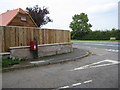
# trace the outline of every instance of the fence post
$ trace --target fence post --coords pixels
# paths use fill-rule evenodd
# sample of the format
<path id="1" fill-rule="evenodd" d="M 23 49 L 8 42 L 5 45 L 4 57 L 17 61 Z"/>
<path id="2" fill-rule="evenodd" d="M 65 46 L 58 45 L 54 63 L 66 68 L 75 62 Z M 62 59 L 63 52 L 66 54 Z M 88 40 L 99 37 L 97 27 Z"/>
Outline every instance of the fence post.
<path id="1" fill-rule="evenodd" d="M 3 27 L 1 26 L 0 26 L 0 54 L 2 52 L 4 47 L 3 46 L 3 33 L 4 35 L 3 31 Z"/>

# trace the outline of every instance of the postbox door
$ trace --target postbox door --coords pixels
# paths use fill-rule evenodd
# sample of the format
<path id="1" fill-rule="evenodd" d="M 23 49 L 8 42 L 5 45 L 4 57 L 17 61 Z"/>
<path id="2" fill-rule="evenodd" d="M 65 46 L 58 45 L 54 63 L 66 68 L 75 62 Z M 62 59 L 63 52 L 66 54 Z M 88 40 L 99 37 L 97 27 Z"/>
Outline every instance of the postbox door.
<path id="1" fill-rule="evenodd" d="M 31 41 L 30 44 L 30 49 L 32 50 L 36 50 L 36 41 Z"/>

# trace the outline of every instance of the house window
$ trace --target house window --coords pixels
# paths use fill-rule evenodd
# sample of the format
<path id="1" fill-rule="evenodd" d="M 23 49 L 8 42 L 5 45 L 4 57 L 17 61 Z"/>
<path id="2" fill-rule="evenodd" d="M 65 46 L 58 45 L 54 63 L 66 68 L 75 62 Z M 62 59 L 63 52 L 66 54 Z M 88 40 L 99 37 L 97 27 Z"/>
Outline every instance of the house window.
<path id="1" fill-rule="evenodd" d="M 25 16 L 21 16 L 21 19 L 22 21 L 26 21 L 26 17 Z"/>

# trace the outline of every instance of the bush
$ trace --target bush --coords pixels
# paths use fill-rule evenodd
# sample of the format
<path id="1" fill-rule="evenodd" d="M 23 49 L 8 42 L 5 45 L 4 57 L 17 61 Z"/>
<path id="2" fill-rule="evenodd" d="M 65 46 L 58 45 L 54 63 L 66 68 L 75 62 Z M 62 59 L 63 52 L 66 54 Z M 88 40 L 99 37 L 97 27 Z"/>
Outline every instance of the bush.
<path id="1" fill-rule="evenodd" d="M 1 60 L 0 61 L 1 63 L 2 61 L 2 67 L 9 67 L 15 64 L 19 64 L 20 62 L 21 61 L 17 59 L 11 60 L 13 59 L 3 59 Z"/>
<path id="2" fill-rule="evenodd" d="M 84 40 L 110 40 L 110 37 L 114 37 L 118 40 L 120 40 L 120 36 L 119 33 L 120 35 L 120 30 L 115 29 L 113 28 L 112 30 L 100 31 L 101 30 L 92 31 L 87 34 L 86 34 L 81 37 L 79 36 L 80 37 L 76 36 L 75 35 L 73 31 L 71 33 L 71 39 Z"/>
<path id="3" fill-rule="evenodd" d="M 25 61 L 29 60 L 25 57 L 26 58 L 23 58 L 19 61 Z"/>

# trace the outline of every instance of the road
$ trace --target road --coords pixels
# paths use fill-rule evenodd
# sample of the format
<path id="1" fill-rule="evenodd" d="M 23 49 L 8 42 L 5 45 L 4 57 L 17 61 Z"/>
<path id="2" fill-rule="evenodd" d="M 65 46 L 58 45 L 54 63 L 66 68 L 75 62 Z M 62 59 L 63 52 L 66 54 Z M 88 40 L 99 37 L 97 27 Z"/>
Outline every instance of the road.
<path id="1" fill-rule="evenodd" d="M 73 88 L 117 88 L 119 87 L 119 83 L 118 66 L 120 62 L 118 60 L 118 43 L 104 42 L 72 42 L 74 43 L 73 46 L 79 48 L 88 50 L 93 53 L 90 56 L 80 59 L 76 61 L 73 61 L 62 64 L 57 64 L 34 68 L 21 70 L 11 71 L 13 72 L 7 72 L 2 74 L 2 83 L 3 88 L 52 88 L 56 89 Z"/>

